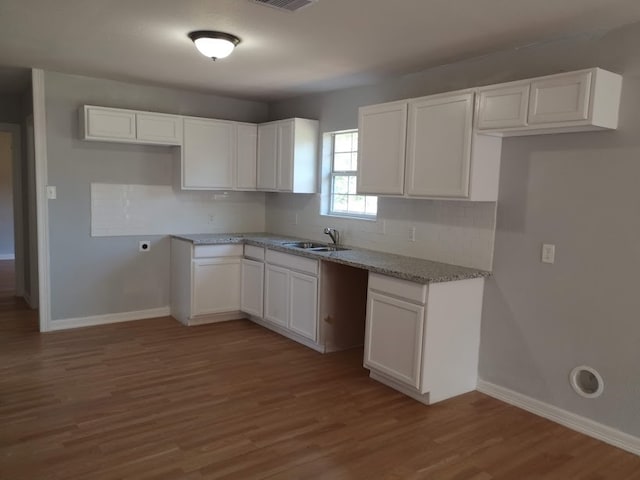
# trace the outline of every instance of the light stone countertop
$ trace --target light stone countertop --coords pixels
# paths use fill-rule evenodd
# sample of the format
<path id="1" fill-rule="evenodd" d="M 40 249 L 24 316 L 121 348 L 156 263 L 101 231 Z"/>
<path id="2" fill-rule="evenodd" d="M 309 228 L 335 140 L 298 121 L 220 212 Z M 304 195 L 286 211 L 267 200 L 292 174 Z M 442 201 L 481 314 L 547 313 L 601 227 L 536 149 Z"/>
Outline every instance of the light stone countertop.
<path id="1" fill-rule="evenodd" d="M 320 252 L 285 246 L 285 243 L 302 241 L 311 242 L 311 240 L 264 233 L 226 233 L 222 234 L 199 234 L 171 235 L 175 238 L 191 242 L 195 245 L 236 244 L 247 244 L 257 246 L 314 259 L 333 262 L 364 269 L 373 272 L 419 283 L 435 283 L 491 276 L 490 272 L 471 268 L 400 255 L 352 247 L 344 245 L 348 250 L 325 252 Z"/>

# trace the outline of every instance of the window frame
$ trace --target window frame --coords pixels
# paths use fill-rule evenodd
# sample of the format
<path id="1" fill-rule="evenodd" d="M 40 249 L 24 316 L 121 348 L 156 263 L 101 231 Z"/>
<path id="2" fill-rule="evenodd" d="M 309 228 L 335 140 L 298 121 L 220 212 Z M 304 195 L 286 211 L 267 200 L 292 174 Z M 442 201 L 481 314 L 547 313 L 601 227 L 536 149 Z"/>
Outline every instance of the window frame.
<path id="1" fill-rule="evenodd" d="M 365 203 L 367 197 L 379 198 L 374 195 L 368 195 L 346 194 L 334 193 L 334 181 L 335 177 L 355 177 L 357 184 L 358 172 L 358 167 L 354 170 L 334 170 L 335 164 L 336 146 L 336 136 L 343 134 L 349 134 L 358 133 L 358 129 L 347 130 L 330 132 L 330 144 L 329 167 L 328 175 L 329 181 L 329 195 L 328 210 L 327 214 L 330 216 L 351 218 L 374 221 L 377 220 L 378 206 L 376 201 L 376 214 L 363 213 L 348 211 L 338 211 L 334 210 L 334 199 L 336 195 L 359 196 L 365 197 Z M 358 147 L 356 143 L 356 149 L 349 152 L 337 152 L 340 153 L 356 153 L 356 157 L 359 167 L 359 160 L 358 156 L 359 152 Z"/>

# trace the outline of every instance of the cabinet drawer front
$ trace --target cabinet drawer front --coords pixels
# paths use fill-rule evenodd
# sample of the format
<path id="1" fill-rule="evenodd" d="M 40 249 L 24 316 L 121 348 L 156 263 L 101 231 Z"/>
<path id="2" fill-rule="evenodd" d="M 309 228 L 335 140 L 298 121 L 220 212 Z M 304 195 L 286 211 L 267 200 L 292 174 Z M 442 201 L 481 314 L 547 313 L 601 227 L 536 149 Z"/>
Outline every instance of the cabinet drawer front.
<path id="1" fill-rule="evenodd" d="M 86 138 L 93 138 L 116 139 L 129 140 L 135 140 L 136 136 L 135 113 L 133 111 L 85 106 L 86 124 Z"/>
<path id="2" fill-rule="evenodd" d="M 243 250 L 242 245 L 228 244 L 224 245 L 196 245 L 194 248 L 194 258 L 218 257 L 237 256 L 243 256 Z"/>
<path id="3" fill-rule="evenodd" d="M 244 256 L 247 257 L 259 260 L 264 261 L 265 257 L 265 249 L 262 247 L 258 247 L 251 245 L 244 245 Z"/>
<path id="4" fill-rule="evenodd" d="M 182 133 L 180 117 L 173 115 L 169 115 L 149 113 L 137 113 L 136 118 L 137 138 L 141 141 L 148 141 L 162 144 L 177 145 L 181 144 L 182 137 Z"/>
<path id="5" fill-rule="evenodd" d="M 424 284 L 420 284 L 387 276 L 374 273 L 370 273 L 368 287 L 375 290 L 422 304 L 426 303 L 427 292 L 428 286 Z"/>
<path id="6" fill-rule="evenodd" d="M 479 92 L 479 104 L 478 129 L 483 130 L 488 129 L 526 126 L 527 120 L 530 86 L 527 84 L 483 90 Z"/>
<path id="7" fill-rule="evenodd" d="M 318 275 L 318 261 L 311 259 L 270 250 L 267 250 L 266 255 L 266 261 L 269 263 L 285 267 L 314 275 Z"/>
<path id="8" fill-rule="evenodd" d="M 566 74 L 533 82 L 531 87 L 530 102 L 529 123 L 534 124 L 574 121 L 582 121 L 588 118 L 592 72 L 583 72 L 576 74 Z"/>
<path id="9" fill-rule="evenodd" d="M 365 349 L 365 366 L 383 373 L 416 389 L 420 388 L 425 307 L 369 291 L 367 306 Z"/>

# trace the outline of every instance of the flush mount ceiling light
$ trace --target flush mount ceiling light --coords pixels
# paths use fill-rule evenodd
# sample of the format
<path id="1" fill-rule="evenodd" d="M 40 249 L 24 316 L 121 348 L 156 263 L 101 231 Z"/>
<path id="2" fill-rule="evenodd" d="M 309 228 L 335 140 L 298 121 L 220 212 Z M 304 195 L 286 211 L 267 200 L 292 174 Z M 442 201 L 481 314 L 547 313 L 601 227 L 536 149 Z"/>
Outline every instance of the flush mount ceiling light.
<path id="1" fill-rule="evenodd" d="M 240 39 L 233 35 L 226 33 L 214 31 L 201 30 L 188 33 L 189 38 L 193 41 L 197 49 L 204 55 L 214 60 L 226 57 L 231 54 L 235 47 L 240 43 Z"/>

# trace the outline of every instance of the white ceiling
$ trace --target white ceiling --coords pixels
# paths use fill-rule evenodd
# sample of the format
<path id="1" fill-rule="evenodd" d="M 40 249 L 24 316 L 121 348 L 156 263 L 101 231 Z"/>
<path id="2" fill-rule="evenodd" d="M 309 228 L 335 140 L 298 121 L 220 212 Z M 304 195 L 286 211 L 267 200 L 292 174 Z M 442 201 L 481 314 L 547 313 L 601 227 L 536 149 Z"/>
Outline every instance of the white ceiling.
<path id="1" fill-rule="evenodd" d="M 242 0 L 1 0 L 0 5 L 0 66 L 31 67 L 109 78 L 182 87 L 197 90 L 267 100 L 376 82 L 388 76 L 413 72 L 459 59 L 576 33 L 607 29 L 640 20 L 640 0 L 322 0 L 295 13 L 284 12 Z M 222 30 L 239 36 L 243 41 L 230 57 L 214 62 L 200 55 L 185 34 L 196 29 Z"/>

